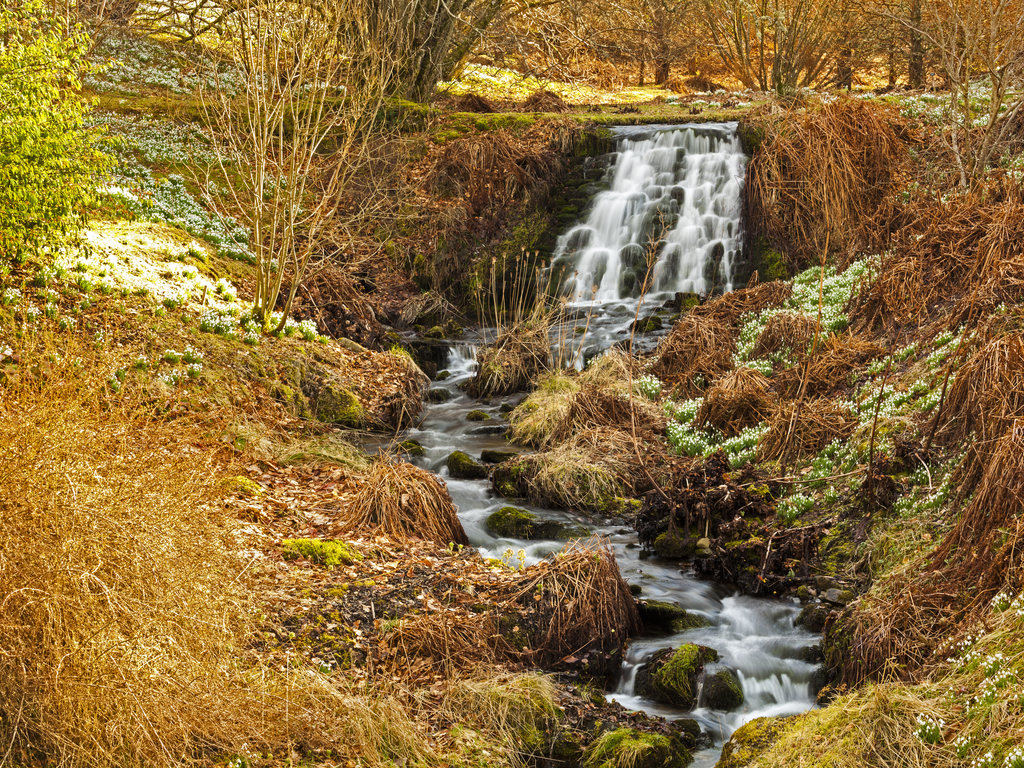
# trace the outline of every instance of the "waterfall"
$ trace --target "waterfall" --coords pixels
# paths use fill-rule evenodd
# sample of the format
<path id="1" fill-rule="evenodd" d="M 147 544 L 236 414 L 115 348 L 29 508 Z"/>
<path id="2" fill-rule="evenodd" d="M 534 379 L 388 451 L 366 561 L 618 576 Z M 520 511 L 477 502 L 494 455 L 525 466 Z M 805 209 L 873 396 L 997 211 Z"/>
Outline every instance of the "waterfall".
<path id="1" fill-rule="evenodd" d="M 643 292 L 652 297 L 669 296 L 677 292 L 708 294 L 732 290 L 733 268 L 743 246 L 740 219 L 743 179 L 746 160 L 733 124 L 712 124 L 670 128 L 619 140 L 618 153 L 606 179 L 610 188 L 597 195 L 587 219 L 560 236 L 552 263 L 552 278 L 571 302 L 606 302 L 638 298 Z"/>

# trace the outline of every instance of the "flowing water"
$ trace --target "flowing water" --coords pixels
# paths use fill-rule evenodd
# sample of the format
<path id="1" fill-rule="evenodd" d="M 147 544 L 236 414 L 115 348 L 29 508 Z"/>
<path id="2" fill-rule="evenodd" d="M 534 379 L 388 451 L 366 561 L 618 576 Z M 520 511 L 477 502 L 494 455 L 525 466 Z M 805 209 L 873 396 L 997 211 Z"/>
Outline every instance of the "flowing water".
<path id="1" fill-rule="evenodd" d="M 598 195 L 586 222 L 571 229 L 561 240 L 558 259 L 568 260 L 567 287 L 577 291 L 588 318 L 586 335 L 574 341 L 573 354 L 582 359 L 603 350 L 626 334 L 641 301 L 653 304 L 676 291 L 711 291 L 713 282 L 726 291 L 731 287 L 731 266 L 741 244 L 739 216 L 744 161 L 732 125 L 670 128 L 645 135 L 628 135 L 621 139 L 618 159 L 609 170 L 610 189 Z M 798 713 L 814 706 L 809 686 L 814 666 L 799 659 L 801 650 L 818 642 L 818 637 L 793 625 L 800 607 L 793 602 L 743 596 L 730 586 L 695 579 L 675 565 L 654 559 L 640 560 L 635 532 L 610 522 L 600 525 L 560 512 L 525 506 L 540 517 L 585 524 L 610 538 L 625 579 L 643 587 L 642 597 L 676 603 L 711 622 L 707 627 L 665 636 L 645 636 L 632 640 L 616 688 L 609 696 L 628 708 L 672 718 L 693 717 L 713 736 L 717 747 L 696 753 L 694 766 L 713 766 L 722 744 L 738 726 L 758 716 Z M 452 397 L 447 402 L 428 405 L 422 423 L 405 435 L 427 449 L 416 463 L 444 476 L 472 545 L 486 556 L 500 558 L 509 550 L 523 550 L 529 564 L 561 548 L 565 542 L 497 539 L 486 530 L 485 519 L 508 501 L 490 491 L 487 481 L 449 479 L 444 461 L 456 449 L 478 459 L 483 449 L 510 450 L 508 442 L 494 430 L 501 428 L 500 404 L 515 405 L 517 397 L 495 399 L 483 408 L 493 416 L 491 422 L 467 422 L 466 413 L 482 407 L 458 388 L 473 375 L 477 345 L 487 339 L 482 335 L 458 343 L 448 351 L 449 378 L 435 385 L 447 389 Z M 723 665 L 735 671 L 744 691 L 745 705 L 737 712 L 714 711 L 699 702 L 695 711 L 685 713 L 635 696 L 633 683 L 637 667 L 658 649 L 678 646 L 687 641 L 717 649 L 721 659 L 709 671 Z M 645 295 L 634 293 L 620 273 L 630 268 L 629 249 L 648 237 L 652 210 L 670 210 L 672 229 L 663 233 L 666 243 L 646 279 L 652 287 Z M 596 293 L 585 286 L 599 285 Z M 587 242 L 574 250 L 569 245 Z"/>

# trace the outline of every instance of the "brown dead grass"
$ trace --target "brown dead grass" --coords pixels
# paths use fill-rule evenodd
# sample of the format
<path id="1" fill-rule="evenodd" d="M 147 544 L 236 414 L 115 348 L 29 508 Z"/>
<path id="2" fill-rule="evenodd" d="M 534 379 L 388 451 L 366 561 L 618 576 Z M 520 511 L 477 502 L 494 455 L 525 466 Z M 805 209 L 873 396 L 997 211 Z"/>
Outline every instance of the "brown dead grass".
<path id="1" fill-rule="evenodd" d="M 830 335 L 820 342 L 818 349 L 810 359 L 804 354 L 798 364 L 773 376 L 773 383 L 782 397 L 797 398 L 806 375 L 805 393 L 810 396 L 824 395 L 849 386 L 850 373 L 862 368 L 870 361 L 884 354 L 885 350 L 876 344 L 849 332 L 839 335 Z"/>
<path id="2" fill-rule="evenodd" d="M 558 94 L 545 90 L 541 89 L 530 95 L 522 104 L 522 111 L 527 112 L 556 113 L 560 114 L 568 112 L 572 109 Z"/>
<path id="3" fill-rule="evenodd" d="M 413 536 L 445 545 L 451 542 L 462 545 L 469 545 L 468 538 L 457 515 L 457 510 L 442 480 L 432 473 L 408 463 L 381 456 L 364 476 L 362 485 L 347 511 L 346 529 L 362 534 L 375 533 L 399 537 Z"/>
<path id="4" fill-rule="evenodd" d="M 856 417 L 848 408 L 841 406 L 826 398 L 814 398 L 799 404 L 795 402 L 780 403 L 768 420 L 769 430 L 759 444 L 759 455 L 761 460 L 778 460 L 785 454 L 789 456 L 804 456 L 819 452 L 834 440 L 849 437 L 859 425 Z"/>
<path id="5" fill-rule="evenodd" d="M 887 245 L 884 235 L 880 243 L 875 243 L 874 227 L 860 227 L 869 222 L 884 200 L 898 188 L 906 158 L 905 128 L 894 110 L 843 97 L 819 110 L 776 114 L 755 114 L 746 120 L 746 129 L 765 136 L 747 167 L 746 220 L 750 239 L 763 238 L 800 265 L 817 263 L 821 253 L 842 253 L 864 245 Z"/>
<path id="6" fill-rule="evenodd" d="M 506 329 L 492 344 L 478 351 L 477 369 L 466 391 L 475 398 L 513 394 L 529 387 L 551 368 L 551 348 L 548 319 L 539 315 Z"/>
<path id="7" fill-rule="evenodd" d="M 798 312 L 780 312 L 770 317 L 758 338 L 751 354 L 752 358 L 758 358 L 788 349 L 797 354 L 806 353 L 815 335 L 817 324 L 816 317 Z"/>
<path id="8" fill-rule="evenodd" d="M 682 397 L 688 398 L 696 396 L 703 390 L 694 379 L 699 376 L 709 382 L 718 378 L 732 368 L 732 355 L 735 349 L 736 331 L 725 322 L 716 317 L 691 313 L 677 323 L 655 351 L 655 360 L 651 372 Z"/>
<path id="9" fill-rule="evenodd" d="M 769 391 L 770 383 L 766 377 L 758 371 L 745 367 L 740 367 L 722 377 L 709 388 L 705 395 L 704 401 L 694 418 L 695 426 L 712 425 L 728 436 L 739 434 L 744 429 L 766 420 L 773 411 L 775 398 Z"/>
<path id="10" fill-rule="evenodd" d="M 773 281 L 731 291 L 691 310 L 691 315 L 709 317 L 734 326 L 742 315 L 782 305 L 792 294 L 792 284 L 784 281 Z"/>
<path id="11" fill-rule="evenodd" d="M 653 441 L 655 435 L 664 435 L 668 420 L 657 405 L 641 397 L 618 394 L 595 383 L 585 383 L 572 397 L 561 421 L 551 434 L 549 443 L 557 444 L 570 438 L 573 434 L 598 428 L 612 428 L 629 432 L 642 440 Z"/>

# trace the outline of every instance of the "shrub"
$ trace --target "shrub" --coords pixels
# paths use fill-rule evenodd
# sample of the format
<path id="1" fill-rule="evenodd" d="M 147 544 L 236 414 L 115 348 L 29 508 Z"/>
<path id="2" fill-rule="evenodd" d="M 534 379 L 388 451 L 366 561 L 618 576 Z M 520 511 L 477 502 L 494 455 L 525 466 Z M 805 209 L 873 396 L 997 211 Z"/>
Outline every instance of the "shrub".
<path id="1" fill-rule="evenodd" d="M 0 131 L 0 262 L 23 259 L 28 251 L 56 245 L 75 232 L 80 223 L 83 206 L 88 202 L 98 175 L 105 167 L 105 156 L 98 150 L 98 134 L 82 125 L 87 104 L 78 97 L 78 73 L 89 42 L 83 33 L 64 34 L 58 19 L 44 10 L 41 0 L 27 0 L 21 3 L 0 5 L 0 63 Z"/>

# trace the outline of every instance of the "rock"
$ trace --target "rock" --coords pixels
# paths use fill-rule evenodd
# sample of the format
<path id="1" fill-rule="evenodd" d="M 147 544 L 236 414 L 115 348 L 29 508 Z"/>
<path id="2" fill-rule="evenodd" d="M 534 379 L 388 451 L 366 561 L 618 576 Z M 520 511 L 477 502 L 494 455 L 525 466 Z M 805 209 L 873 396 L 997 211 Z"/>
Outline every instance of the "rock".
<path id="1" fill-rule="evenodd" d="M 510 506 L 505 506 L 488 516 L 485 524 L 489 532 L 496 537 L 512 538 L 530 540 L 544 539 L 565 540 L 587 536 L 590 532 L 584 527 L 551 520 L 543 520 L 527 510 Z"/>
<path id="2" fill-rule="evenodd" d="M 679 606 L 671 603 L 654 600 L 640 600 L 637 605 L 638 611 L 645 628 L 657 628 L 663 631 L 678 632 L 693 628 L 710 626 L 710 622 L 705 618 L 688 612 Z"/>
<path id="3" fill-rule="evenodd" d="M 801 648 L 798 653 L 798 658 L 801 660 L 811 664 L 820 664 L 823 660 L 823 652 L 820 644 Z"/>
<path id="4" fill-rule="evenodd" d="M 467 454 L 461 451 L 454 451 L 448 458 L 446 462 L 449 472 L 450 477 L 457 479 L 486 479 L 489 475 L 487 468 L 476 462 Z"/>
<path id="5" fill-rule="evenodd" d="M 509 424 L 495 424 L 497 425 L 483 426 L 474 428 L 469 431 L 469 435 L 501 435 L 506 433 L 509 429 Z"/>
<path id="6" fill-rule="evenodd" d="M 398 444 L 401 451 L 411 456 L 420 456 L 425 455 L 426 451 L 424 447 L 415 440 L 405 440 Z"/>
<path id="7" fill-rule="evenodd" d="M 670 531 L 660 534 L 655 540 L 653 547 L 656 554 L 661 557 L 675 559 L 683 559 L 692 557 L 696 550 L 696 536 L 685 537 L 679 530 L 674 532 Z"/>
<path id="8" fill-rule="evenodd" d="M 490 415 L 486 412 L 482 410 L 473 410 L 466 414 L 466 419 L 469 421 L 486 421 L 491 419 Z"/>
<path id="9" fill-rule="evenodd" d="M 735 731 L 730 739 L 724 746 L 716 768 L 744 768 L 752 763 L 772 746 L 786 727 L 787 722 L 781 718 L 761 717 L 750 721 Z"/>
<path id="10" fill-rule="evenodd" d="M 822 631 L 827 620 L 832 611 L 831 607 L 827 605 L 819 603 L 812 603 L 804 607 L 794 622 L 796 626 L 801 626 L 811 632 L 818 633 Z"/>
<path id="11" fill-rule="evenodd" d="M 698 549 L 710 550 L 711 546 L 710 538 L 704 537 L 697 540 L 696 545 Z"/>
<path id="12" fill-rule="evenodd" d="M 453 395 L 449 390 L 442 388 L 431 388 L 425 394 L 425 401 L 432 403 L 437 403 L 446 402 L 451 399 L 452 399 Z"/>
<path id="13" fill-rule="evenodd" d="M 729 711 L 739 708 L 744 702 L 744 697 L 741 685 L 735 674 L 729 669 L 723 668 L 705 677 L 702 694 L 702 704 L 713 709 Z"/>
<path id="14" fill-rule="evenodd" d="M 360 428 L 365 425 L 366 415 L 362 404 L 356 395 L 349 390 L 335 383 L 328 383 L 320 389 L 316 399 L 315 414 L 317 419 L 324 422 L 352 428 Z"/>
<path id="15" fill-rule="evenodd" d="M 481 462 L 492 464 L 499 464 L 517 457 L 519 454 L 515 452 L 508 452 L 488 449 L 481 452 Z"/>
<path id="16" fill-rule="evenodd" d="M 684 644 L 675 649 L 664 649 L 658 652 L 647 662 L 637 670 L 634 689 L 636 694 L 664 704 L 688 710 L 696 704 L 697 680 L 706 663 L 717 661 L 718 653 L 713 649 L 693 644 Z"/>
<path id="17" fill-rule="evenodd" d="M 855 596 L 852 591 L 844 589 L 830 588 L 822 596 L 824 601 L 836 605 L 845 606 L 854 600 Z"/>
<path id="18" fill-rule="evenodd" d="M 435 377 L 434 377 L 436 381 L 443 381 L 448 379 L 451 375 L 450 371 L 446 370 L 442 370 L 437 373 Z"/>
<path id="19" fill-rule="evenodd" d="M 630 594 L 635 597 L 641 595 L 643 591 L 643 587 L 639 584 L 631 583 L 627 586 L 629 586 Z"/>
<path id="20" fill-rule="evenodd" d="M 423 336 L 426 338 L 440 340 L 445 338 L 445 330 L 439 326 L 435 326 L 424 332 Z"/>
<path id="21" fill-rule="evenodd" d="M 622 728 L 604 733 L 592 742 L 585 751 L 582 763 L 592 768 L 616 768 L 627 765 L 631 768 L 684 768 L 692 761 L 692 756 L 677 734 L 669 735 L 644 732 L 628 728 Z"/>

